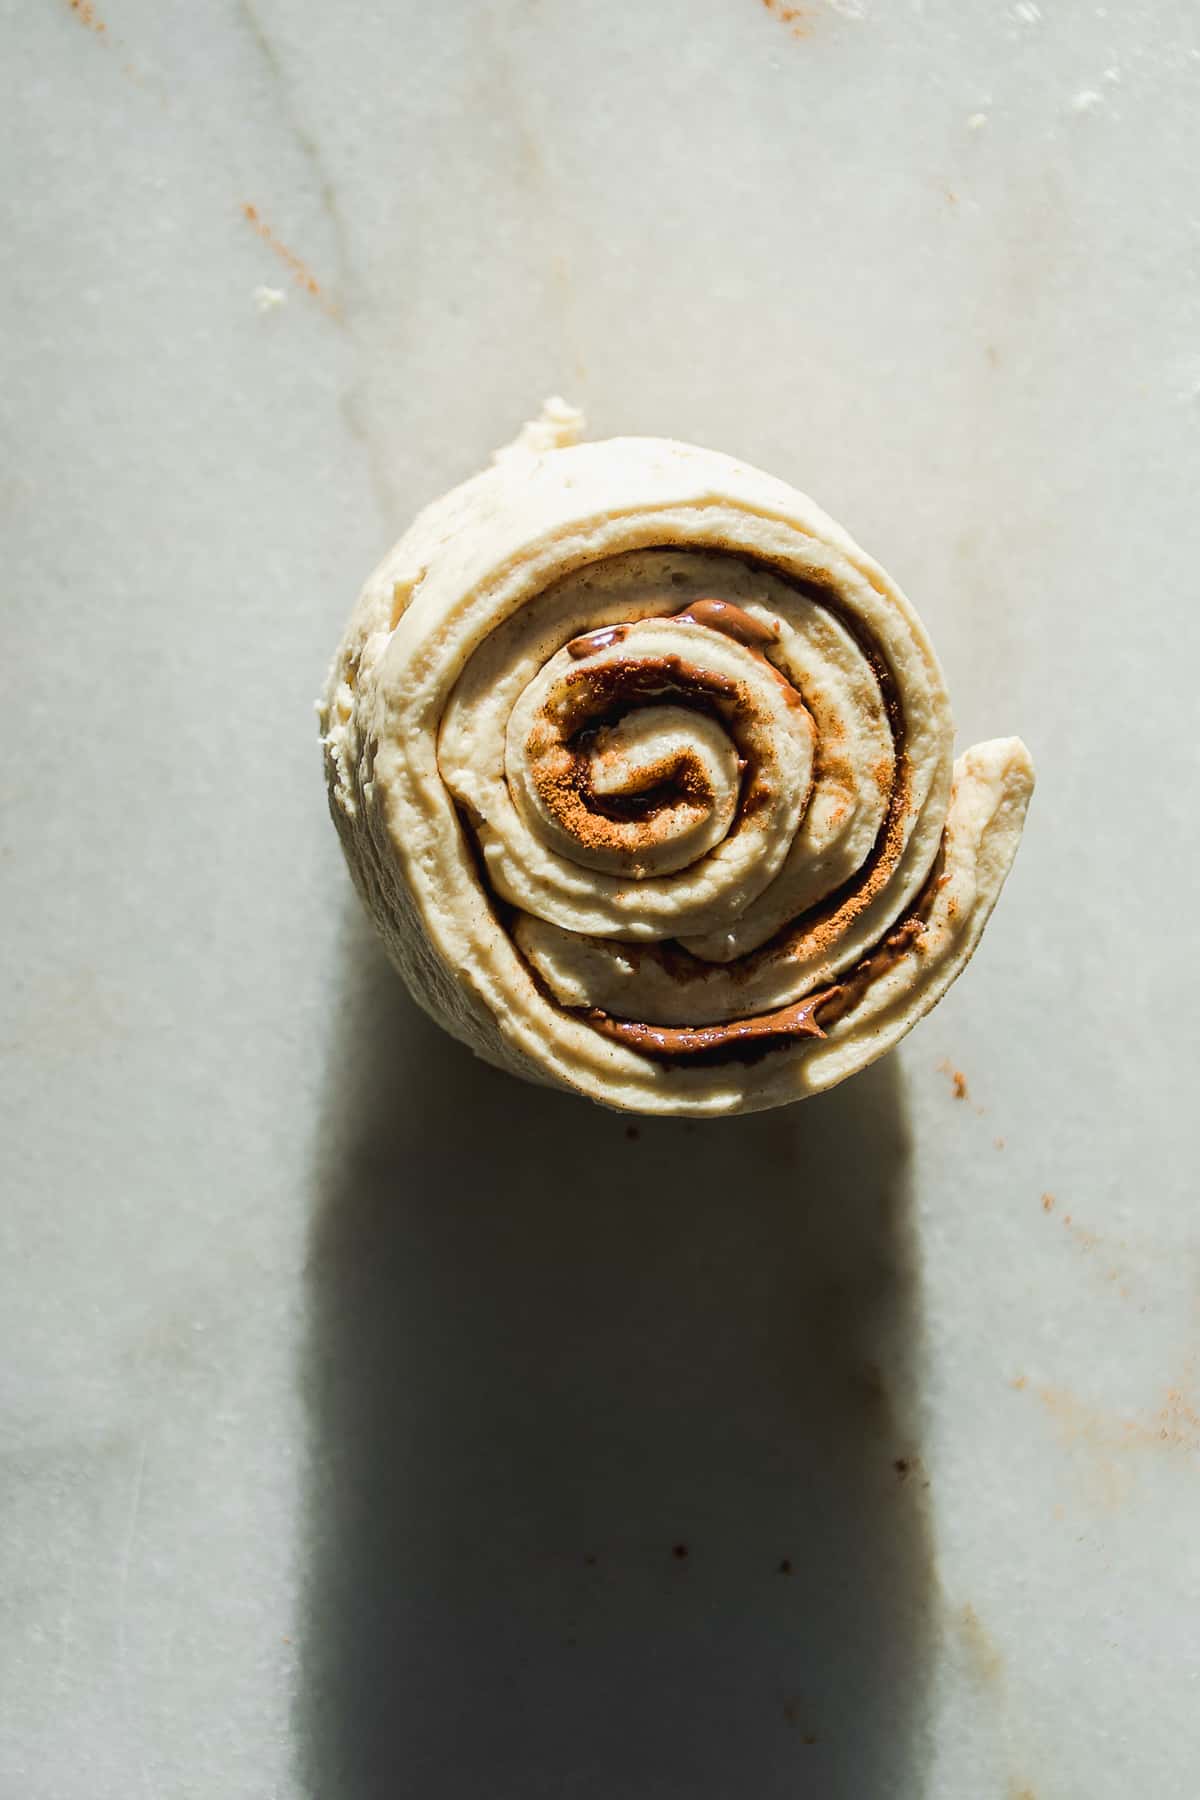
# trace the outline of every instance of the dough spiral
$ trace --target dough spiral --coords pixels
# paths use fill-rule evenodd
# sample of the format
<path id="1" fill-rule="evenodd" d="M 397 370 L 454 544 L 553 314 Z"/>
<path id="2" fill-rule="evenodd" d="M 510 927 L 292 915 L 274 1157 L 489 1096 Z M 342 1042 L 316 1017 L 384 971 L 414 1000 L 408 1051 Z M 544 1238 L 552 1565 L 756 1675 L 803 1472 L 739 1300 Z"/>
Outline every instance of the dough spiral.
<path id="1" fill-rule="evenodd" d="M 777 480 L 713 452 L 649 438 L 577 444 L 578 414 L 554 401 L 492 467 L 425 510 L 366 585 L 335 660 L 320 711 L 332 810 L 358 888 L 417 999 L 454 1034 L 498 1066 L 632 1111 L 721 1114 L 773 1105 L 829 1087 L 881 1055 L 939 998 L 972 954 L 1015 853 L 1034 774 L 1019 739 L 980 744 L 953 763 L 950 709 L 937 659 L 913 608 L 887 576 L 812 502 Z"/>

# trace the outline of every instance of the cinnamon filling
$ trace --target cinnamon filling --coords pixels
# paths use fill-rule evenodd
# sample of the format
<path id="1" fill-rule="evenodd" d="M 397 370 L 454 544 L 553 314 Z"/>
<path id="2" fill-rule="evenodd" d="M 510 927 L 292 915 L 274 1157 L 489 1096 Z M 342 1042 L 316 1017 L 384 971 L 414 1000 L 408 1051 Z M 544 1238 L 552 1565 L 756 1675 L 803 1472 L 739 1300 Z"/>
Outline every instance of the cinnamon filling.
<path id="1" fill-rule="evenodd" d="M 621 1042 L 649 1056 L 674 1059 L 714 1051 L 725 1051 L 734 1046 L 762 1040 L 805 1037 L 823 1038 L 825 1034 L 814 1014 L 842 991 L 835 986 L 769 1013 L 735 1021 L 696 1027 L 672 1027 L 620 1019 L 594 1008 L 584 1014 L 585 1021 L 602 1035 Z"/>
<path id="2" fill-rule="evenodd" d="M 925 935 L 927 909 L 946 876 L 935 871 L 911 913 L 840 982 L 771 1012 L 699 1027 L 671 1027 L 621 1019 L 594 1008 L 579 1014 L 597 1032 L 651 1057 L 668 1060 L 737 1053 L 741 1049 L 767 1050 L 775 1043 L 800 1038 L 823 1038 L 827 1035 L 817 1015 L 821 1013 L 825 1025 L 836 1023 L 862 1001 L 869 987 Z"/>
<path id="3" fill-rule="evenodd" d="M 684 749 L 643 771 L 636 789 L 623 795 L 598 795 L 593 782 L 593 758 L 607 754 L 610 731 L 633 706 L 648 705 L 677 697 L 722 722 L 726 729 L 740 737 L 745 700 L 736 683 L 726 677 L 690 669 L 674 655 L 639 661 L 620 662 L 571 673 L 572 693 L 556 718 L 543 717 L 535 727 L 528 744 L 531 777 L 542 802 L 579 843 L 634 856 L 651 848 L 671 826 L 667 814 L 680 807 L 701 815 L 713 802 L 713 793 L 702 763 Z M 741 759 L 750 767 L 749 746 Z M 743 777 L 746 795 L 754 785 Z"/>
<path id="4" fill-rule="evenodd" d="M 622 641 L 629 629 L 627 625 L 618 624 L 601 628 L 573 640 L 566 646 L 569 653 L 574 659 L 582 659 Z"/>
<path id="5" fill-rule="evenodd" d="M 779 630 L 767 625 L 733 603 L 709 597 L 692 603 L 681 612 L 673 615 L 675 622 L 696 624 L 720 632 L 745 646 L 759 650 L 779 640 Z"/>
<path id="6" fill-rule="evenodd" d="M 733 603 L 714 598 L 705 598 L 689 604 L 684 610 L 672 615 L 660 615 L 679 622 L 699 625 L 720 632 L 745 646 L 759 650 L 779 640 L 779 630 L 767 625 Z M 623 640 L 630 628 L 625 623 L 599 628 L 570 641 L 566 647 L 572 657 L 579 660 L 609 648 Z"/>
<path id="7" fill-rule="evenodd" d="M 579 675 L 570 718 L 562 721 L 572 739 L 541 778 L 555 788 L 555 811 L 568 814 L 576 831 L 608 836 L 619 819 L 645 818 L 665 803 L 703 804 L 705 798 L 685 760 L 654 771 L 641 793 L 603 803 L 592 789 L 586 759 L 598 736 L 627 707 L 676 693 L 716 716 L 740 713 L 735 684 L 689 669 L 677 656 L 659 657 L 650 662 L 629 661 Z M 945 881 L 939 856 L 925 885 L 906 917 L 839 982 L 772 1011 L 720 1023 L 680 1028 L 618 1017 L 598 1008 L 568 1009 L 600 1034 L 654 1059 L 714 1061 L 729 1058 L 752 1060 L 790 1041 L 825 1038 L 827 1030 L 860 1004 L 870 986 L 915 945 L 920 949 L 933 896 Z M 901 848 L 909 790 L 903 719 L 890 673 L 851 621 L 845 621 L 875 668 L 892 723 L 897 760 L 887 815 L 866 868 L 799 930 L 804 937 L 824 937 L 831 943 L 887 880 Z M 704 597 L 665 617 L 719 631 L 764 658 L 767 647 L 779 641 L 780 631 L 729 601 Z M 622 642 L 631 627 L 616 623 L 573 639 L 565 648 L 579 661 Z M 798 932 L 794 921 L 758 952 L 753 960 L 782 951 Z M 741 818 L 758 798 L 752 782 L 743 786 Z M 665 962 L 673 955 L 692 962 L 679 948 L 661 944 L 656 953 Z M 804 703 L 785 675 L 771 668 L 799 705 Z"/>
<path id="8" fill-rule="evenodd" d="M 556 743 L 544 728 L 530 744 L 534 782 L 545 804 L 579 842 L 630 852 L 641 847 L 625 828 L 634 821 L 647 823 L 663 810 L 683 806 L 702 810 L 713 798 L 700 767 L 684 755 L 649 773 L 637 792 L 618 798 L 603 798 L 594 791 L 589 762 L 608 725 L 614 724 L 629 704 L 648 704 L 677 695 L 730 723 L 728 709 L 740 714 L 742 703 L 735 684 L 725 678 L 692 670 L 676 655 L 649 660 L 630 660 L 571 676 L 576 698 L 568 716 L 559 722 L 569 741 Z M 732 602 L 704 597 L 666 618 L 715 630 L 760 654 L 780 637 L 777 626 L 765 624 Z M 596 629 L 570 641 L 565 648 L 578 662 L 623 642 L 631 626 L 619 623 Z M 748 817 L 768 799 L 744 774 L 753 764 L 743 750 L 739 755 L 739 773 L 743 778 L 740 817 Z M 773 670 L 795 704 L 803 706 L 802 699 L 783 675 Z"/>

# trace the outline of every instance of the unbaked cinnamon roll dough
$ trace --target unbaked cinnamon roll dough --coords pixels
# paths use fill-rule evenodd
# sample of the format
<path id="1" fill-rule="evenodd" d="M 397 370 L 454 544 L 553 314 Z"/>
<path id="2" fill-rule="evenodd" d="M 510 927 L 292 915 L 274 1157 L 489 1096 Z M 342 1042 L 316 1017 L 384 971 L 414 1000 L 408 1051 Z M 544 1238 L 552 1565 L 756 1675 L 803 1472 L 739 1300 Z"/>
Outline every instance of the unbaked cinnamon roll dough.
<path id="1" fill-rule="evenodd" d="M 356 885 L 414 996 L 442 1025 L 495 1065 L 622 1109 L 673 1114 L 724 1114 L 780 1104 L 830 1087 L 883 1054 L 936 1002 L 971 956 L 1016 852 L 1034 775 L 1020 739 L 992 740 L 953 760 L 953 724 L 939 663 L 913 607 L 886 574 L 802 493 L 718 452 L 653 438 L 579 444 L 580 416 L 556 400 L 483 472 L 425 510 L 367 583 L 338 650 L 320 709 L 332 811 Z"/>

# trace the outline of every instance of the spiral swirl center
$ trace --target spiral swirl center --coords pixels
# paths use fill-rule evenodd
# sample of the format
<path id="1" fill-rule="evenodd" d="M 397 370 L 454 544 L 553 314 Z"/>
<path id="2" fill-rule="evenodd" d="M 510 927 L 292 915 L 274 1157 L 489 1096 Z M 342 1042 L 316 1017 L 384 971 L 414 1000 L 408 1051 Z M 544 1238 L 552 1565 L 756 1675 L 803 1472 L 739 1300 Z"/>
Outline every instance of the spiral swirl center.
<path id="1" fill-rule="evenodd" d="M 510 792 L 525 825 L 548 848 L 580 865 L 639 882 L 683 870 L 744 830 L 758 813 L 761 829 L 788 829 L 782 814 L 804 805 L 811 779 L 813 730 L 801 698 L 755 650 L 686 613 L 682 617 L 654 618 L 574 640 L 549 661 L 520 698 L 508 724 L 506 764 Z M 772 635 L 746 614 L 745 631 Z"/>
<path id="2" fill-rule="evenodd" d="M 439 750 L 443 770 L 470 822 L 493 892 L 515 911 L 511 932 L 525 960 L 561 1004 L 670 1027 L 702 1027 L 786 1006 L 832 981 L 873 945 L 920 885 L 937 840 L 915 820 L 924 813 L 891 707 L 887 656 L 848 623 L 838 595 L 717 552 L 658 549 L 617 557 L 572 574 L 492 633 L 459 682 L 443 722 Z"/>

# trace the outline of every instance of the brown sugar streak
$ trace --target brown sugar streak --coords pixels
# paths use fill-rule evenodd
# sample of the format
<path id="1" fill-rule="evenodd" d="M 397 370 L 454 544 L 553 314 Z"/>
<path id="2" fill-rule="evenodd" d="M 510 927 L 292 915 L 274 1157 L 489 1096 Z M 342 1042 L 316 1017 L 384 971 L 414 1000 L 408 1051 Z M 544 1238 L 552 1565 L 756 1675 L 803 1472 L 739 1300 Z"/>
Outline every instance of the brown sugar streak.
<path id="1" fill-rule="evenodd" d="M 584 1015 L 595 1031 L 649 1056 L 673 1058 L 726 1050 L 763 1040 L 825 1036 L 815 1017 L 817 1009 L 833 1000 L 840 990 L 834 988 L 768 1013 L 722 1024 L 694 1027 L 672 1027 L 619 1019 L 595 1008 Z"/>

